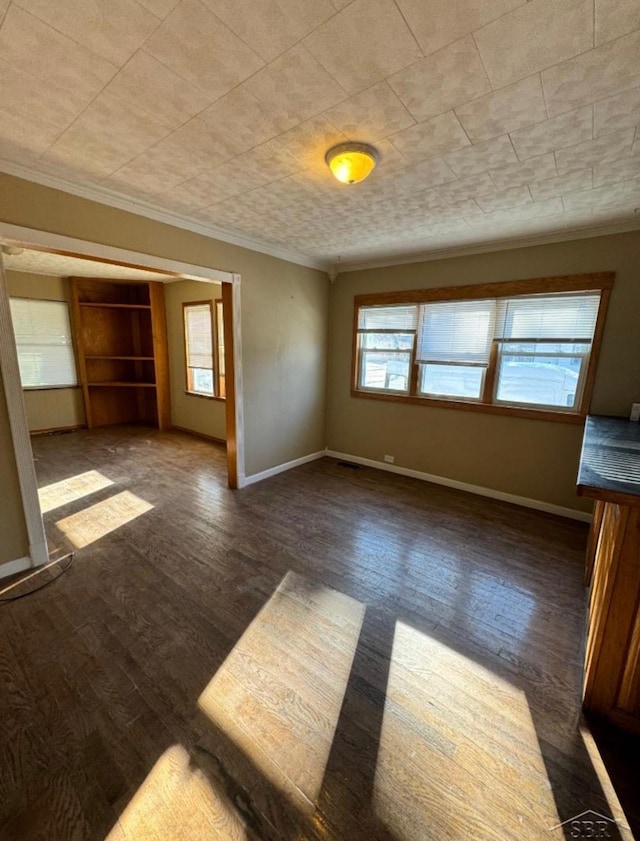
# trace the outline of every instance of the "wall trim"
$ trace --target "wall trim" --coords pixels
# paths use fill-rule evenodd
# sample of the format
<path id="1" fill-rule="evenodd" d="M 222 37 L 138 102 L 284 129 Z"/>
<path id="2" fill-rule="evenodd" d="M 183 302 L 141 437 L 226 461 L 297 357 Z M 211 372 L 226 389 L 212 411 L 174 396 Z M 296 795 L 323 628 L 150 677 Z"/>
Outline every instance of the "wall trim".
<path id="1" fill-rule="evenodd" d="M 543 234 L 535 234 L 521 237 L 467 245 L 446 247 L 441 249 L 410 254 L 392 256 L 369 260 L 355 261 L 342 260 L 339 265 L 334 267 L 338 275 L 348 272 L 358 271 L 474 255 L 579 240 L 635 231 L 640 229 L 640 219 L 635 218 L 609 224 L 571 229 Z"/>
<path id="2" fill-rule="evenodd" d="M 0 172 L 43 186 L 169 225 L 250 250 L 310 268 L 326 271 L 329 265 L 327 261 L 322 261 L 299 252 L 275 245 L 259 239 L 231 232 L 164 209 L 159 206 L 146 201 L 125 196 L 117 192 L 101 186 L 78 185 L 62 177 L 30 168 L 14 162 L 0 159 Z"/>
<path id="3" fill-rule="evenodd" d="M 47 562 L 49 558 L 48 550 L 38 494 L 37 482 L 24 399 L 20 376 L 16 344 L 14 334 L 2 257 L 0 251 L 0 363 L 6 399 L 9 422 L 29 545 L 30 566 L 38 566 Z"/>
<path id="4" fill-rule="evenodd" d="M 32 568 L 33 566 L 30 556 L 21 558 L 6 562 L 0 565 L 0 579 L 12 576 Z"/>
<path id="5" fill-rule="evenodd" d="M 444 486 L 532 509 L 584 522 L 591 522 L 592 517 L 589 513 L 578 510 L 504 492 L 404 467 L 327 449 L 324 455 L 340 460 L 350 462 Z"/>
<path id="6" fill-rule="evenodd" d="M 183 433 L 187 434 L 200 439 L 222 445 L 226 447 L 226 440 L 188 428 L 172 424 L 171 429 Z"/>
<path id="7" fill-rule="evenodd" d="M 276 466 L 263 471 L 259 473 L 243 477 L 244 481 L 244 487 L 258 482 L 307 463 L 323 458 L 327 455 L 326 451 L 322 450 Z"/>
<path id="8" fill-rule="evenodd" d="M 63 235 L 0 222 L 0 242 L 19 245 L 37 250 L 39 246 L 88 258 L 97 258 L 149 270 L 160 270 L 158 280 L 163 281 L 162 272 L 181 276 L 169 280 L 191 279 L 201 281 L 205 280 L 217 282 L 233 282 L 234 275 L 229 272 L 119 248 L 114 246 L 91 242 Z"/>

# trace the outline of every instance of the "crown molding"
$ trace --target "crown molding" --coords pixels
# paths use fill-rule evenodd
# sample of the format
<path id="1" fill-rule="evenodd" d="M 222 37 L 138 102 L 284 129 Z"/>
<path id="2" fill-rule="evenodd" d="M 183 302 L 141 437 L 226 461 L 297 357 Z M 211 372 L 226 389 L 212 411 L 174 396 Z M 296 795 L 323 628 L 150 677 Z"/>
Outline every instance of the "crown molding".
<path id="1" fill-rule="evenodd" d="M 303 253 L 276 246 L 267 242 L 227 231 L 166 210 L 156 205 L 140 200 L 126 197 L 108 188 L 76 184 L 60 176 L 33 169 L 17 163 L 0 159 L 0 172 L 18 178 L 118 209 L 230 244 L 306 267 L 325 271 L 329 270 L 329 262 L 317 259 Z"/>
<path id="2" fill-rule="evenodd" d="M 527 236 L 461 246 L 453 246 L 442 249 L 358 262 L 341 261 L 338 274 L 365 270 L 458 257 L 558 243 L 640 230 L 640 217 L 627 220 L 606 225 L 569 229 L 547 234 L 534 234 Z"/>

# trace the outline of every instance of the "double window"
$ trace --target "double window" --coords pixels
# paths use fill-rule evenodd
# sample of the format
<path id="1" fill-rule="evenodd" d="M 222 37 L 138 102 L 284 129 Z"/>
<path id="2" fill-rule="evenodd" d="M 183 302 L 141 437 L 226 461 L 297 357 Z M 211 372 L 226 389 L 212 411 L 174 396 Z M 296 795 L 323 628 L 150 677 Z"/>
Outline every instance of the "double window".
<path id="1" fill-rule="evenodd" d="M 491 411 L 514 410 L 582 416 L 586 411 L 595 363 L 595 345 L 601 331 L 612 275 L 601 274 L 432 290 L 356 298 L 356 352 L 354 362 L 354 395 L 419 402 L 458 404 Z"/>
<path id="2" fill-rule="evenodd" d="M 187 392 L 198 396 L 224 398 L 226 394 L 223 313 L 222 300 L 184 303 L 183 306 Z"/>
<path id="3" fill-rule="evenodd" d="M 18 298 L 10 298 L 10 305 L 22 386 L 25 389 L 40 389 L 66 387 L 72 387 L 78 385 L 68 306 L 66 302 Z"/>

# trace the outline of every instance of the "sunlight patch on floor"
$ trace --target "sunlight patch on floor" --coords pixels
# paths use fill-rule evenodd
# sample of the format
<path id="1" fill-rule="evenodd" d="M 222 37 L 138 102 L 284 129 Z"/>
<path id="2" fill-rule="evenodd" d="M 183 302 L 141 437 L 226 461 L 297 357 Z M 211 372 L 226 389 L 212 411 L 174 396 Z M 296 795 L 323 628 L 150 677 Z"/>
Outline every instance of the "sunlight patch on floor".
<path id="1" fill-rule="evenodd" d="M 68 478 L 64 480 L 40 488 L 38 492 L 42 514 L 47 513 L 57 508 L 113 485 L 112 481 L 96 470 L 92 470 Z"/>
<path id="2" fill-rule="evenodd" d="M 243 750 L 265 777 L 305 814 L 311 814 L 317 803 L 366 609 L 361 602 L 289 572 L 242 636 L 199 698 L 199 705 L 209 718 Z"/>
<path id="3" fill-rule="evenodd" d="M 398 841 L 422 841 L 427 838 L 517 839 L 539 841 L 558 820 L 556 807 L 525 693 L 480 664 L 400 621 L 396 622 L 372 801 L 377 815 Z"/>
<path id="4" fill-rule="evenodd" d="M 247 837 L 245 827 L 233 806 L 223 794 L 217 792 L 203 771 L 192 764 L 188 752 L 180 745 L 174 745 L 162 754 L 104 841 L 187 841 L 196 841 L 213 838 L 223 841 L 246 841 Z"/>
<path id="5" fill-rule="evenodd" d="M 84 548 L 129 522 L 152 510 L 154 506 L 129 491 L 124 491 L 59 521 L 55 525 L 77 549 Z"/>

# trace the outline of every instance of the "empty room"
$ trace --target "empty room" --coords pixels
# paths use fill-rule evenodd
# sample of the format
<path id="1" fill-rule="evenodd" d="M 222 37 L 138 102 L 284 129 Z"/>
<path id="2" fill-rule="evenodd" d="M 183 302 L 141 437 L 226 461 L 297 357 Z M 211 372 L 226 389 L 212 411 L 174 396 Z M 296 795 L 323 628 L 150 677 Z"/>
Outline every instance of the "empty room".
<path id="1" fill-rule="evenodd" d="M 0 841 L 503 841 L 640 837 L 640 6 L 627 0 L 0 0 Z"/>

